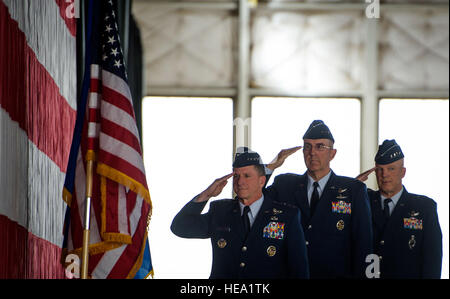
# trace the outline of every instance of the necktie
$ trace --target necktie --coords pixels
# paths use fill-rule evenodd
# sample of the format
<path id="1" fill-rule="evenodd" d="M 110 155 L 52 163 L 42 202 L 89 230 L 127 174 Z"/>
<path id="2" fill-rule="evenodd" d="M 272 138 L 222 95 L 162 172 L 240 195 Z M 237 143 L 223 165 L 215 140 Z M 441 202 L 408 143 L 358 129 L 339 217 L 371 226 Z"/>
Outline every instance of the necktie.
<path id="1" fill-rule="evenodd" d="M 250 230 L 250 221 L 248 215 L 248 214 L 250 211 L 250 210 L 249 206 L 245 206 L 243 211 L 242 218 L 242 222 L 243 220 L 245 234 L 247 235 Z"/>
<path id="2" fill-rule="evenodd" d="M 314 188 L 311 199 L 311 205 L 310 203 L 311 213 L 311 217 L 314 214 L 315 210 L 316 207 L 319 200 L 318 186 L 319 186 L 318 182 L 314 182 L 313 184 Z"/>
<path id="3" fill-rule="evenodd" d="M 391 198 L 386 198 L 385 200 L 384 198 L 383 207 L 383 212 L 385 220 L 388 221 L 386 220 L 390 217 L 389 206 L 388 204 L 393 201 L 392 200 Z"/>

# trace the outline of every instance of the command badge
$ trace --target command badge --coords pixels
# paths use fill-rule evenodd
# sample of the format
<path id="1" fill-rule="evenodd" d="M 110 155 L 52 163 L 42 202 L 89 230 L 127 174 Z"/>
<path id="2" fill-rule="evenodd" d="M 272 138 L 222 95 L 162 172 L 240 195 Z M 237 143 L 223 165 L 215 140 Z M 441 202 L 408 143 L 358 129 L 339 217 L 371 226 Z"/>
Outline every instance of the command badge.
<path id="1" fill-rule="evenodd" d="M 276 247 L 272 245 L 270 245 L 267 249 L 267 255 L 271 257 L 275 255 L 276 253 Z"/>
<path id="2" fill-rule="evenodd" d="M 411 237 L 409 241 L 408 240 L 408 245 L 411 250 L 415 247 L 416 244 L 415 235 L 411 235 Z"/>
<path id="3" fill-rule="evenodd" d="M 217 246 L 220 248 L 224 248 L 227 244 L 226 240 L 222 238 L 217 241 Z"/>
<path id="4" fill-rule="evenodd" d="M 338 221 L 336 225 L 337 229 L 340 230 L 340 231 L 344 229 L 344 222 L 342 219 Z"/>

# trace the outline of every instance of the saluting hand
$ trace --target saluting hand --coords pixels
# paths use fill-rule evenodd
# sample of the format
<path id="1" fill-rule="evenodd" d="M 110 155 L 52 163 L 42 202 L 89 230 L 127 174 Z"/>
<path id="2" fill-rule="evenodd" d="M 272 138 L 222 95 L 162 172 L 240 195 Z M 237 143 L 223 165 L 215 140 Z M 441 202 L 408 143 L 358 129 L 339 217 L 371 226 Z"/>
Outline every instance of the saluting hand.
<path id="1" fill-rule="evenodd" d="M 270 164 L 267 165 L 267 168 L 274 170 L 282 165 L 287 158 L 302 148 L 302 146 L 298 146 L 294 147 L 286 149 L 282 149 Z"/>
<path id="2" fill-rule="evenodd" d="M 205 190 L 198 195 L 194 201 L 197 202 L 203 202 L 208 200 L 212 197 L 218 196 L 226 185 L 228 179 L 235 173 L 231 173 L 217 179 Z"/>
<path id="3" fill-rule="evenodd" d="M 374 167 L 360 174 L 356 177 L 356 179 L 362 182 L 366 181 L 367 180 L 369 175 L 374 171 L 375 171 L 376 167 Z"/>

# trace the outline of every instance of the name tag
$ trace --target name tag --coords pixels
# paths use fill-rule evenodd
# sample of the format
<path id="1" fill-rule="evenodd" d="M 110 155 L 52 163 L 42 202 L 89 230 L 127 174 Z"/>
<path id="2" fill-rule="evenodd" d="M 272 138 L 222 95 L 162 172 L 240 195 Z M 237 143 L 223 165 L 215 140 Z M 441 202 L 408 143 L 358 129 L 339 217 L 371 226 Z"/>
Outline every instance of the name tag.
<path id="1" fill-rule="evenodd" d="M 351 214 L 351 204 L 341 200 L 342 201 L 332 202 L 332 212 L 336 213 L 345 214 Z"/>
<path id="2" fill-rule="evenodd" d="M 276 222 L 272 221 L 264 227 L 263 232 L 263 237 L 265 238 L 278 239 L 283 239 L 284 237 L 284 232 L 285 224 L 280 222 Z"/>

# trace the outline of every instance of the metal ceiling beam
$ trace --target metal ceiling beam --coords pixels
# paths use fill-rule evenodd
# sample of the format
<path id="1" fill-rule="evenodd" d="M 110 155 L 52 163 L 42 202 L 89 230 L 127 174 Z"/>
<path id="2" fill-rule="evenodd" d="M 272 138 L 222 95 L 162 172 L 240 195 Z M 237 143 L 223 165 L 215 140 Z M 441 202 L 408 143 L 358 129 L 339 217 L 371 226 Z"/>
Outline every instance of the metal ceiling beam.
<path id="1" fill-rule="evenodd" d="M 252 96 L 277 97 L 314 97 L 351 98 L 361 98 L 363 95 L 362 91 L 356 90 L 310 90 L 288 89 L 266 88 L 250 88 L 248 93 Z"/>
<path id="2" fill-rule="evenodd" d="M 196 1 L 182 1 L 184 2 L 178 1 L 158 1 L 138 0 L 134 0 L 135 3 L 142 3 L 146 5 L 157 7 L 171 8 L 178 9 L 208 9 L 231 10 L 238 10 L 238 4 L 236 1 L 218 2 Z"/>
<path id="3" fill-rule="evenodd" d="M 234 98 L 237 93 L 237 88 L 224 88 L 220 87 L 202 88 L 178 87 L 178 88 L 167 87 L 149 86 L 146 96 L 158 96 L 187 97 L 185 96 L 192 97 L 227 97 Z"/>
<path id="4" fill-rule="evenodd" d="M 263 2 L 258 4 L 256 9 L 267 10 L 301 11 L 316 10 L 329 10 L 338 11 L 361 10 L 365 10 L 371 3 L 362 3 L 340 2 L 323 3 L 319 2 Z M 412 9 L 434 9 L 439 10 L 444 9 L 448 9 L 449 3 L 438 2 L 436 3 L 429 2 L 427 3 L 380 3 L 380 10 L 404 10 L 405 8 Z"/>
<path id="5" fill-rule="evenodd" d="M 291 11 L 296 10 L 294 11 L 301 10 L 347 10 L 345 11 L 352 10 L 362 10 L 366 8 L 367 4 L 363 3 L 317 3 L 311 2 L 313 3 L 303 2 L 266 2 L 262 3 L 258 3 L 256 9 L 261 10 L 282 10 Z"/>
<path id="6" fill-rule="evenodd" d="M 326 3 L 316 2 L 264 2 L 260 1 L 252 10 L 276 10 L 291 11 L 326 10 L 342 11 L 355 10 L 365 10 L 370 3 L 338 2 L 330 2 Z M 143 3 L 150 6 L 180 9 L 209 9 L 232 10 L 239 10 L 239 1 L 185 1 L 162 1 L 134 0 L 134 2 Z M 380 3 L 380 10 L 404 10 L 405 8 L 412 9 L 432 9 L 437 10 L 448 9 L 450 3 L 442 2 L 427 2 L 425 3 Z"/>
<path id="7" fill-rule="evenodd" d="M 249 88 L 248 92 L 250 99 L 255 96 L 274 97 L 310 97 L 343 98 L 364 98 L 364 92 L 360 90 L 306 90 L 288 89 L 266 88 Z M 228 97 L 233 98 L 237 96 L 237 88 L 233 87 L 226 88 L 222 87 L 200 87 L 196 88 L 186 87 L 172 87 L 150 86 L 146 96 L 177 96 L 200 97 Z M 448 99 L 450 94 L 449 90 L 378 90 L 376 91 L 378 99 L 385 98 L 411 98 L 434 99 Z"/>
<path id="8" fill-rule="evenodd" d="M 382 90 L 378 91 L 379 98 L 404 98 L 419 99 L 417 98 L 424 99 L 449 99 L 449 90 L 413 90 L 407 89 L 409 90 Z"/>

